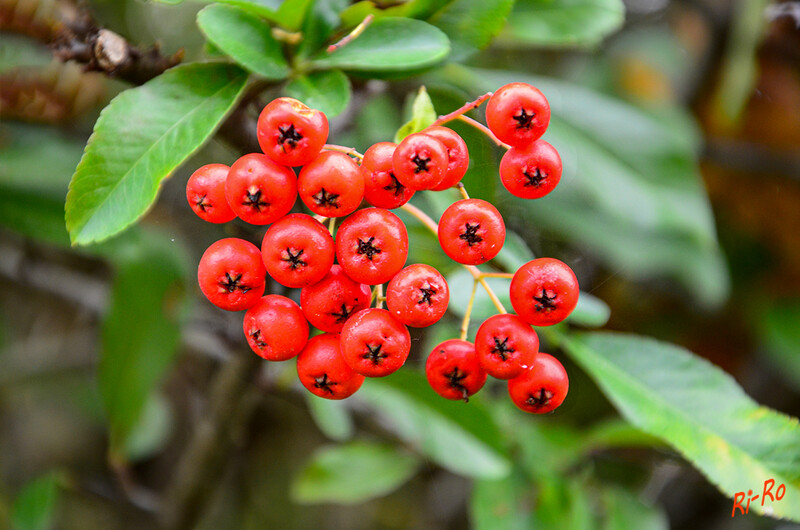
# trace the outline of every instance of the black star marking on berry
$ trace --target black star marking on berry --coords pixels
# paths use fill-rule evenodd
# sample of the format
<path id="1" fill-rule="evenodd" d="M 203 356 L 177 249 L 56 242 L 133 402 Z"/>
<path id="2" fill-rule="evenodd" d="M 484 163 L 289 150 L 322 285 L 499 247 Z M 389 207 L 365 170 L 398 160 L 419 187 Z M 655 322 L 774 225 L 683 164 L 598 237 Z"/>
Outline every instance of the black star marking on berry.
<path id="1" fill-rule="evenodd" d="M 483 241 L 483 238 L 476 232 L 480 227 L 480 223 L 465 223 L 465 231 L 459 235 L 459 238 L 466 241 L 470 247 Z"/>
<path id="2" fill-rule="evenodd" d="M 344 323 L 348 319 L 352 312 L 353 308 L 349 308 L 342 302 L 339 312 L 333 312 L 329 314 L 336 317 L 335 323 Z"/>
<path id="3" fill-rule="evenodd" d="M 381 249 L 373 245 L 374 237 L 370 237 L 366 242 L 359 238 L 358 239 L 358 246 L 357 253 L 362 255 L 366 255 L 369 260 L 372 260 L 374 255 L 382 252 Z"/>
<path id="4" fill-rule="evenodd" d="M 549 391 L 543 387 L 537 392 L 531 393 L 525 403 L 533 407 L 538 408 L 546 407 L 550 402 L 554 396 L 553 392 Z"/>
<path id="5" fill-rule="evenodd" d="M 413 158 L 412 157 L 412 161 L 416 166 L 413 172 L 416 174 L 421 172 L 425 172 L 429 171 L 428 163 L 432 160 L 429 158 L 422 158 L 419 154 L 415 154 Z"/>
<path id="6" fill-rule="evenodd" d="M 367 344 L 366 346 L 368 351 L 362 355 L 362 358 L 369 359 L 376 365 L 380 364 L 382 360 L 388 357 L 389 355 L 382 351 L 382 344 L 372 345 L 374 344 Z"/>
<path id="7" fill-rule="evenodd" d="M 328 192 L 323 186 L 318 193 L 312 196 L 317 205 L 327 207 L 339 208 L 338 198 L 341 195 Z"/>
<path id="8" fill-rule="evenodd" d="M 247 286 L 241 284 L 241 279 L 242 275 L 241 273 L 232 278 L 231 273 L 225 272 L 225 281 L 219 281 L 218 284 L 229 293 L 233 293 L 234 291 L 238 290 L 244 293 L 248 292 L 251 288 Z"/>
<path id="9" fill-rule="evenodd" d="M 461 391 L 464 401 L 468 403 L 468 392 L 465 386 L 460 382 L 467 377 L 468 374 L 459 370 L 458 367 L 454 367 L 449 373 L 444 374 L 447 379 L 450 386 L 457 389 Z"/>
<path id="10" fill-rule="evenodd" d="M 549 295 L 546 289 L 542 289 L 541 295 L 532 297 L 536 300 L 535 309 L 538 311 L 550 311 L 555 310 L 557 306 L 555 302 L 557 295 L 554 291 L 550 291 L 553 295 Z"/>
<path id="11" fill-rule="evenodd" d="M 279 136 L 278 141 L 281 145 L 285 153 L 286 150 L 286 144 L 289 144 L 289 148 L 295 148 L 299 141 L 304 137 L 296 131 L 294 125 L 290 124 L 288 127 L 282 126 L 279 127 Z"/>
<path id="12" fill-rule="evenodd" d="M 494 345 L 491 350 L 491 353 L 498 355 L 502 361 L 507 361 L 509 354 L 513 353 L 515 349 L 510 347 L 507 345 L 508 337 L 505 337 L 501 342 L 497 336 L 493 337 Z"/>
<path id="13" fill-rule="evenodd" d="M 241 204 L 245 206 L 251 207 L 260 212 L 262 211 L 262 208 L 266 208 L 270 206 L 270 203 L 263 199 L 262 198 L 262 190 L 255 188 L 251 188 L 247 190 L 246 196 L 246 200 Z"/>
<path id="14" fill-rule="evenodd" d="M 406 187 L 402 185 L 393 173 L 389 171 L 389 175 L 392 179 L 392 183 L 388 185 L 383 188 L 385 190 L 390 191 L 395 195 L 393 196 L 398 196 L 402 195 Z"/>
<path id="15" fill-rule="evenodd" d="M 288 262 L 292 270 L 295 270 L 300 267 L 308 264 L 300 258 L 303 253 L 304 253 L 304 249 L 297 250 L 290 248 L 286 248 L 286 252 L 282 260 Z M 295 252 L 293 254 L 293 249 Z"/>
<path id="16" fill-rule="evenodd" d="M 335 382 L 328 379 L 327 372 L 320 377 L 314 378 L 314 387 L 322 390 L 331 394 L 334 394 L 333 390 L 329 387 L 339 384 Z"/>
<path id="17" fill-rule="evenodd" d="M 206 195 L 204 195 L 198 199 L 195 204 L 202 212 L 206 212 L 206 209 L 210 207 L 210 203 L 206 201 Z"/>
<path id="18" fill-rule="evenodd" d="M 539 187 L 542 183 L 548 176 L 546 173 L 542 173 L 539 167 L 537 167 L 531 172 L 527 168 L 523 171 L 523 175 L 527 178 L 524 184 L 525 187 Z"/>
<path id="19" fill-rule="evenodd" d="M 537 115 L 533 112 L 529 113 L 524 109 L 521 109 L 519 114 L 513 116 L 513 118 L 517 123 L 516 129 L 531 129 L 533 118 Z"/>
<path id="20" fill-rule="evenodd" d="M 427 303 L 430 307 L 432 304 L 431 297 L 437 293 L 437 291 L 431 287 L 423 287 L 418 290 L 421 292 L 421 296 L 417 303 L 420 304 Z"/>
<path id="21" fill-rule="evenodd" d="M 264 349 L 268 346 L 267 342 L 262 337 L 260 329 L 257 329 L 249 334 L 253 341 L 260 349 Z"/>

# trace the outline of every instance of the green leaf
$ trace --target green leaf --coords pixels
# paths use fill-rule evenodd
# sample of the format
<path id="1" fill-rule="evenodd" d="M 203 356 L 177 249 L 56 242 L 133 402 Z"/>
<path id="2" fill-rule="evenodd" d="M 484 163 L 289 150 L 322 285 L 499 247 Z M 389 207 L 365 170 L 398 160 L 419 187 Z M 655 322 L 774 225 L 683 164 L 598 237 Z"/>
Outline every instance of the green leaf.
<path id="1" fill-rule="evenodd" d="M 331 400 L 320 398 L 308 393 L 306 397 L 308 405 L 312 418 L 321 431 L 329 438 L 336 441 L 343 441 L 352 437 L 354 432 L 354 427 L 352 418 L 345 404 L 341 401 Z"/>
<path id="2" fill-rule="evenodd" d="M 1 41 L 0 39 L 0 74 L 19 68 L 40 68 L 48 66 L 53 60 L 52 54 L 45 46 L 33 39 L 10 33 L 4 33 Z"/>
<path id="3" fill-rule="evenodd" d="M 349 80 L 339 69 L 316 72 L 296 78 L 287 84 L 285 91 L 288 95 L 303 102 L 310 107 L 321 110 L 329 117 L 335 116 L 341 113 L 347 106 L 351 96 L 351 88 Z"/>
<path id="4" fill-rule="evenodd" d="M 53 471 L 27 483 L 19 493 L 12 507 L 12 525 L 15 530 L 46 530 L 52 526 L 59 498 L 59 484 L 62 480 L 61 473 Z"/>
<path id="5" fill-rule="evenodd" d="M 473 527 L 477 530 L 524 530 L 529 528 L 527 513 L 524 506 L 526 493 L 529 488 L 524 477 L 517 469 L 506 477 L 492 480 L 482 479 L 474 481 L 470 503 L 470 519 Z"/>
<path id="6" fill-rule="evenodd" d="M 550 476 L 547 480 L 539 482 L 537 505 L 533 515 L 533 521 L 530 527 L 535 528 L 568 528 L 572 530 L 594 530 L 597 526 L 592 509 L 592 504 L 584 486 L 574 479 L 565 480 L 556 476 Z"/>
<path id="7" fill-rule="evenodd" d="M 71 182 L 66 207 L 66 222 L 73 244 L 86 244 L 107 238 L 123 230 L 142 216 L 155 199 L 162 181 L 208 139 L 236 102 L 245 87 L 246 73 L 238 67 L 217 63 L 178 65 L 140 87 L 127 90 L 116 97 L 102 112 Z"/>
<path id="8" fill-rule="evenodd" d="M 503 27 L 514 3 L 514 0 L 454 0 L 428 20 L 443 31 L 448 37 L 452 46 L 451 60 L 458 61 L 486 47 L 492 39 Z"/>
<path id="9" fill-rule="evenodd" d="M 608 321 L 610 317 L 611 311 L 608 305 L 602 300 L 584 291 L 581 290 L 577 306 L 567 319 L 568 322 L 580 326 L 590 328 L 598 328 L 604 326 Z"/>
<path id="10" fill-rule="evenodd" d="M 353 442 L 348 444 L 323 448 L 315 453 L 311 460 L 291 484 L 291 496 L 294 501 L 302 503 L 319 503 L 356 504 L 391 493 L 412 477 L 419 467 L 419 461 L 415 456 L 401 451 L 390 445 L 361 442 Z"/>
<path id="11" fill-rule="evenodd" d="M 501 435 L 491 416 L 481 404 L 477 396 L 472 397 L 468 404 L 443 399 L 432 390 L 423 375 L 413 370 L 401 370 L 386 378 L 366 380 L 359 393 L 364 402 L 375 408 L 392 423 L 396 434 L 439 465 L 453 472 L 466 476 L 486 478 L 498 478 L 507 475 L 510 470 L 510 462 L 501 441 Z"/>
<path id="12" fill-rule="evenodd" d="M 314 0 L 284 0 L 278 9 L 274 21 L 283 27 L 292 31 L 297 31 L 306 19 L 310 8 L 314 4 Z"/>
<path id="13" fill-rule="evenodd" d="M 126 461 L 133 462 L 144 460 L 156 454 L 163 449 L 172 433 L 174 417 L 168 401 L 158 393 L 151 393 L 144 407 L 137 423 L 133 427 L 124 445 L 124 456 Z"/>
<path id="14" fill-rule="evenodd" d="M 341 68 L 345 70 L 383 72 L 397 72 L 430 66 L 443 60 L 449 52 L 450 48 L 447 36 L 438 28 L 419 20 L 404 18 L 387 18 L 375 21 L 366 28 L 363 33 L 348 44 L 331 53 L 323 52 L 313 60 L 313 65 L 318 68 Z"/>
<path id="15" fill-rule="evenodd" d="M 354 26 L 361 22 L 366 16 L 372 14 L 375 18 L 394 17 L 405 17 L 421 19 L 425 19 L 431 16 L 438 11 L 454 0 L 411 0 L 395 5 L 391 5 L 387 7 L 382 6 L 378 7 L 375 2 L 367 0 L 354 3 L 341 13 L 342 21 L 349 26 Z"/>
<path id="16" fill-rule="evenodd" d="M 421 86 L 413 102 L 411 119 L 400 128 L 395 135 L 394 142 L 399 143 L 406 137 L 411 134 L 419 132 L 432 124 L 438 118 L 432 102 L 424 86 Z"/>
<path id="17" fill-rule="evenodd" d="M 276 80 L 284 79 L 288 75 L 289 69 L 280 43 L 272 37 L 270 26 L 257 16 L 235 7 L 211 4 L 197 14 L 197 22 L 200 29 L 215 46 L 247 69 L 267 79 Z"/>
<path id="18" fill-rule="evenodd" d="M 604 530 L 627 530 L 633 528 L 640 530 L 667 530 L 669 526 L 666 515 L 662 510 L 646 504 L 629 491 L 617 488 L 609 488 L 603 492 L 603 501 L 606 513 L 606 517 L 603 526 Z"/>
<path id="19" fill-rule="evenodd" d="M 725 494 L 731 497 L 737 492 L 762 489 L 766 480 L 773 479 L 786 487 L 785 497 L 781 501 L 751 504 L 751 509 L 761 513 L 771 512 L 773 516 L 800 521 L 800 427 L 798 420 L 761 406 L 748 397 L 731 377 L 706 361 L 677 346 L 633 335 L 595 332 L 573 336 L 560 336 L 562 344 L 570 355 L 593 379 L 626 419 L 644 431 L 664 440 L 675 448 Z"/>
<path id="20" fill-rule="evenodd" d="M 800 329 L 800 299 L 791 299 L 772 304 L 760 317 L 759 326 L 761 338 L 765 351 L 784 377 L 800 390 Z"/>
<path id="21" fill-rule="evenodd" d="M 303 39 L 300 43 L 297 50 L 297 57 L 301 59 L 307 58 L 318 51 L 331 37 L 335 29 L 339 26 L 340 22 L 339 14 L 344 9 L 347 4 L 347 0 L 314 0 L 311 6 L 309 14 L 303 25 Z"/>
<path id="22" fill-rule="evenodd" d="M 240 8 L 247 11 L 275 22 L 279 22 L 277 13 L 282 3 L 281 0 L 213 0 L 218 4 L 224 4 Z"/>
<path id="23" fill-rule="evenodd" d="M 625 9 L 622 0 L 517 0 L 511 13 L 506 31 L 501 38 L 501 43 L 514 45 L 519 44 L 541 46 L 592 46 L 598 44 L 601 40 L 621 27 L 624 21 Z"/>
<path id="24" fill-rule="evenodd" d="M 502 267 L 504 271 L 514 272 L 523 265 L 536 258 L 520 235 L 511 230 L 507 230 L 505 240 L 502 248 L 495 258 L 493 258 L 493 262 Z"/>
<path id="25" fill-rule="evenodd" d="M 99 369 L 99 386 L 109 423 L 111 443 L 110 452 L 115 459 L 124 459 L 129 438 L 140 420 L 144 408 L 153 391 L 172 364 L 180 338 L 180 322 L 186 309 L 187 258 L 182 247 L 162 234 L 142 231 L 115 247 L 110 257 L 116 266 L 112 284 L 110 306 L 102 324 L 102 351 Z"/>

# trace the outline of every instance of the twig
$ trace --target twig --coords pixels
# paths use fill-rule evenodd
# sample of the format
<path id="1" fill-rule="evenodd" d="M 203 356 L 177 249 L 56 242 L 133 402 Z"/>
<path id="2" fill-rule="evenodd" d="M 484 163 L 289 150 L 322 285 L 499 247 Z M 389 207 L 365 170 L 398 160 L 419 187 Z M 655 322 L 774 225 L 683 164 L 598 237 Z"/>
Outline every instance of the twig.
<path id="1" fill-rule="evenodd" d="M 475 100 L 467 103 L 458 109 L 445 115 L 441 116 L 433 122 L 432 126 L 438 126 L 458 118 L 467 112 L 477 108 L 492 96 L 493 92 L 488 92 Z"/>
<path id="2" fill-rule="evenodd" d="M 470 298 L 462 323 L 460 337 L 461 340 L 466 340 L 468 333 L 469 326 L 471 314 L 473 308 L 478 284 L 478 280 L 474 280 Z"/>
<path id="3" fill-rule="evenodd" d="M 487 127 L 481 123 L 473 119 L 466 116 L 461 115 L 456 118 L 477 129 L 493 141 L 497 146 L 502 147 L 510 150 L 511 146 L 503 142 L 495 136 L 493 132 Z"/>
<path id="4" fill-rule="evenodd" d="M 323 146 L 323 150 L 340 152 L 354 157 L 358 159 L 359 161 L 363 159 L 363 155 L 354 148 L 333 144 L 326 144 Z"/>
<path id="5" fill-rule="evenodd" d="M 360 35 L 372 21 L 375 15 L 369 14 L 346 36 L 337 42 L 328 46 L 327 51 L 329 54 L 348 44 Z"/>

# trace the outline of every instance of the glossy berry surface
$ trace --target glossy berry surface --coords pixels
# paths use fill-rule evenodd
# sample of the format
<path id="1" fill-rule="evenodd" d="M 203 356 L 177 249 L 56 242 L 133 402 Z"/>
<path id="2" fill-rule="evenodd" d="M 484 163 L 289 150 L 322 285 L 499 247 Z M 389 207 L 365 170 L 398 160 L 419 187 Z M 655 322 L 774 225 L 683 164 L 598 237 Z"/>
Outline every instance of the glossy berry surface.
<path id="1" fill-rule="evenodd" d="M 518 269 L 514 275 L 510 287 L 510 297 L 512 305 L 520 318 L 526 322 L 535 326 L 549 326 L 562 321 L 573 311 L 577 304 L 579 295 L 579 287 L 577 279 L 571 268 L 564 263 L 554 258 L 538 258 L 527 263 Z"/>
<path id="2" fill-rule="evenodd" d="M 446 399 L 467 401 L 468 397 L 479 391 L 484 385 L 487 379 L 487 374 L 480 365 L 477 358 L 474 345 L 468 341 L 457 339 L 451 339 L 443 342 L 435 347 L 428 357 L 425 370 L 428 381 L 433 390 Z"/>
<path id="3" fill-rule="evenodd" d="M 243 330 L 249 345 L 256 354 L 265 359 L 272 361 L 283 361 L 297 356 L 304 348 L 308 340 L 309 326 L 299 306 L 292 300 L 283 296 L 271 294 L 263 297 L 252 307 L 246 312 L 243 322 Z"/>
<path id="4" fill-rule="evenodd" d="M 569 384 L 567 373 L 562 364 L 554 357 L 546 353 L 540 352 L 533 366 L 518 376 L 508 381 L 508 390 L 511 400 L 517 407 L 526 412 L 540 414 L 550 412 L 562 404 L 568 392 Z"/>
<path id="5" fill-rule="evenodd" d="M 256 304 L 264 293 L 266 272 L 258 248 L 250 242 L 235 238 L 226 238 L 218 241 L 209 246 L 201 258 L 198 268 L 198 281 L 201 290 L 211 303 L 222 309 L 233 311 L 245 310 Z"/>
<path id="6" fill-rule="evenodd" d="M 311 338 L 304 349 L 297 358 L 297 371 L 300 382 L 312 393 L 323 398 L 335 400 L 347 398 L 358 390 L 363 383 L 364 377 L 351 369 L 344 360 L 341 354 L 339 334 L 326 333 Z"/>
<path id="7" fill-rule="evenodd" d="M 540 139 L 522 148 L 513 147 L 506 152 L 502 158 L 499 169 L 501 181 L 506 189 L 515 196 L 527 199 L 535 199 L 543 197 L 552 191 L 558 184 L 561 178 L 562 170 L 562 160 L 554 147 L 545 141 Z"/>
<path id="8" fill-rule="evenodd" d="M 349 214 L 356 210 L 360 204 L 364 195 L 364 179 L 356 163 L 348 156 L 339 152 L 325 151 L 302 169 L 298 178 L 298 190 L 301 200 L 312 212 L 327 217 L 341 217 Z"/>
<path id="9" fill-rule="evenodd" d="M 196 214 L 205 221 L 213 223 L 224 223 L 230 221 L 237 216 L 228 204 L 225 195 L 225 183 L 230 167 L 223 164 L 209 164 L 201 167 L 192 174 L 187 182 L 186 194 L 189 205 Z"/>
<path id="10" fill-rule="evenodd" d="M 437 126 L 433 126 L 424 130 L 423 133 L 434 137 L 442 142 L 446 148 L 448 156 L 448 165 L 445 177 L 439 184 L 432 188 L 435 191 L 440 191 L 455 186 L 464 176 L 469 166 L 469 155 L 467 146 L 463 139 L 454 131 L 446 127 Z"/>
<path id="11" fill-rule="evenodd" d="M 409 354 L 411 346 L 411 340 L 408 328 L 393 318 L 388 310 L 376 308 L 368 308 L 357 313 L 345 323 L 341 333 L 341 352 L 346 363 L 357 373 L 370 377 L 381 377 L 391 374 L 403 366 Z"/>
<path id="12" fill-rule="evenodd" d="M 349 277 L 359 282 L 370 285 L 377 285 L 389 281 L 405 264 L 408 254 L 408 235 L 404 223 L 394 214 L 385 209 L 375 208 L 367 208 L 355 212 L 342 223 L 337 232 L 335 244 L 338 262 Z"/>
<path id="13" fill-rule="evenodd" d="M 415 191 L 421 190 L 432 189 L 443 181 L 447 173 L 449 160 L 446 147 L 441 141 L 432 136 L 422 133 L 416 133 L 408 136 L 399 144 L 393 155 L 393 168 L 394 174 L 402 184 Z"/>
<path id="14" fill-rule="evenodd" d="M 454 203 L 445 210 L 439 222 L 438 237 L 441 247 L 449 257 L 459 263 L 471 265 L 481 264 L 495 257 L 501 251 L 505 238 L 505 227 L 501 214 L 491 203 L 480 199 L 464 199 Z"/>
<path id="15" fill-rule="evenodd" d="M 276 221 L 288 213 L 294 205 L 297 195 L 297 180 L 291 168 L 277 164 L 264 155 L 255 153 L 242 156 L 232 165 L 225 183 L 225 194 L 228 203 L 237 216 L 250 224 L 261 225 L 269 224 Z"/>
<path id="16" fill-rule="evenodd" d="M 266 155 L 277 163 L 288 166 L 300 166 L 308 164 L 319 154 L 327 140 L 329 129 L 327 117 L 321 111 L 312 109 L 294 98 L 282 97 L 274 100 L 264 107 L 257 121 L 257 136 L 260 147 Z"/>
<path id="17" fill-rule="evenodd" d="M 396 208 L 406 203 L 413 196 L 414 191 L 401 183 L 393 173 L 392 158 L 397 145 L 390 142 L 379 142 L 370 147 L 365 153 L 360 167 L 365 184 L 364 199 L 373 206 L 388 209 Z"/>
<path id="18" fill-rule="evenodd" d="M 539 339 L 535 331 L 527 324 L 513 314 L 500 314 L 489 317 L 478 329 L 475 340 L 476 355 L 481 366 L 490 375 L 499 379 L 509 379 L 517 376 L 533 365 L 539 351 Z"/>
<path id="19" fill-rule="evenodd" d="M 435 268 L 425 264 L 413 264 L 399 271 L 389 282 L 386 293 L 386 302 L 389 310 L 396 320 L 404 324 L 414 327 L 427 327 L 439 321 L 447 310 L 449 299 L 449 289 L 446 280 Z"/>
<path id="20" fill-rule="evenodd" d="M 350 317 L 357 312 L 368 307 L 371 299 L 371 289 L 366 285 L 357 282 L 348 277 L 339 265 L 333 265 L 324 278 L 319 282 L 301 289 L 301 305 L 303 312 L 310 323 L 315 327 L 323 331 L 334 332 L 339 332 Z"/>
<path id="21" fill-rule="evenodd" d="M 327 274 L 334 262 L 334 241 L 327 228 L 309 215 L 297 213 L 285 216 L 270 226 L 263 239 L 261 250 L 264 264 L 269 275 L 281 285 L 294 288 L 304 287 L 318 282 Z"/>
<path id="22" fill-rule="evenodd" d="M 514 147 L 524 147 L 543 135 L 549 124 L 550 118 L 550 106 L 544 95 L 536 88 L 526 83 L 509 83 L 496 91 L 488 102 L 486 109 L 486 119 L 488 127 L 498 139 Z"/>

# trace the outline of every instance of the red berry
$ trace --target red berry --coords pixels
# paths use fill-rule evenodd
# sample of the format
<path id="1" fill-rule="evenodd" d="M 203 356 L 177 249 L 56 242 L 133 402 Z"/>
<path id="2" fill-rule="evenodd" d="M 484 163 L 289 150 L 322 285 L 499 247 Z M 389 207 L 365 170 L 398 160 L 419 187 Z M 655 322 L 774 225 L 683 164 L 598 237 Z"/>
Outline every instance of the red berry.
<path id="1" fill-rule="evenodd" d="M 235 238 L 226 238 L 218 241 L 209 246 L 201 258 L 198 268 L 198 280 L 201 290 L 211 303 L 225 310 L 236 311 L 247 309 L 256 304 L 264 292 L 266 272 L 258 248 L 250 242 Z"/>
<path id="2" fill-rule="evenodd" d="M 433 390 L 443 397 L 453 400 L 462 400 L 466 402 L 468 397 L 479 391 L 487 381 L 487 373 L 481 368 L 476 355 L 474 345 L 468 341 L 457 339 L 451 339 L 443 342 L 434 348 L 428 357 L 426 364 L 426 375 L 429 383 Z"/>
<path id="3" fill-rule="evenodd" d="M 309 326 L 299 306 L 293 301 L 283 296 L 277 295 L 266 295 L 245 313 L 243 324 L 243 329 L 249 345 L 254 352 L 265 359 L 272 361 L 284 361 L 296 356 L 302 351 L 308 341 Z"/>
<path id="4" fill-rule="evenodd" d="M 321 330 L 331 332 L 339 332 L 352 314 L 369 307 L 371 299 L 371 291 L 369 286 L 358 283 L 347 276 L 339 265 L 333 265 L 330 270 L 320 282 L 301 289 L 301 305 L 303 312 L 310 323 L 315 327 Z"/>
<path id="5" fill-rule="evenodd" d="M 296 99 L 282 97 L 274 100 L 264 107 L 258 119 L 257 126 L 258 141 L 265 154 L 277 163 L 289 166 L 301 166 L 310 162 L 319 154 L 327 140 L 329 130 L 327 118 L 323 112 L 310 108 Z"/>
<path id="6" fill-rule="evenodd" d="M 364 380 L 364 376 L 353 371 L 345 362 L 341 354 L 339 334 L 326 333 L 311 338 L 304 349 L 297 358 L 297 371 L 300 382 L 312 393 L 323 398 L 337 400 L 347 398 L 360 388 Z"/>
<path id="7" fill-rule="evenodd" d="M 523 148 L 513 147 L 506 152 L 502 158 L 499 170 L 502 183 L 509 192 L 515 196 L 527 199 L 535 199 L 543 197 L 552 191 L 560 181 L 562 170 L 561 158 L 555 148 L 545 141 L 540 139 Z"/>
<path id="8" fill-rule="evenodd" d="M 192 174 L 187 183 L 186 194 L 189 205 L 196 214 L 204 220 L 213 223 L 225 223 L 233 219 L 237 216 L 227 203 L 225 195 L 225 183 L 230 167 L 222 164 L 209 164 L 201 167 Z"/>
<path id="9" fill-rule="evenodd" d="M 285 216 L 270 226 L 262 241 L 262 258 L 267 271 L 271 277 L 284 286 L 295 288 L 308 286 L 318 282 L 327 274 L 334 262 L 334 241 L 325 226 L 306 214 L 297 214 Z"/>
<path id="10" fill-rule="evenodd" d="M 464 199 L 454 203 L 446 209 L 439 221 L 438 236 L 441 247 L 448 256 L 459 263 L 473 265 L 481 264 L 495 257 L 501 251 L 505 238 L 505 227 L 501 214 L 493 205 L 486 201 L 479 199 Z"/>
<path id="11" fill-rule="evenodd" d="M 341 333 L 341 349 L 344 360 L 357 373 L 370 377 L 384 377 L 394 372 L 403 366 L 410 352 L 411 342 L 409 331 L 405 326 L 393 318 L 387 310 L 376 308 L 369 308 L 359 312 L 346 322 Z"/>
<path id="12" fill-rule="evenodd" d="M 433 126 L 424 130 L 423 133 L 432 136 L 440 141 L 445 145 L 448 155 L 448 165 L 445 177 L 440 184 L 432 188 L 435 191 L 440 191 L 455 186 L 464 177 L 469 165 L 469 155 L 467 146 L 463 139 L 453 130 L 445 127 L 437 126 Z"/>
<path id="13" fill-rule="evenodd" d="M 302 169 L 298 179 L 298 189 L 301 200 L 312 212 L 327 217 L 341 217 L 349 214 L 356 210 L 361 203 L 364 193 L 364 180 L 357 164 L 348 156 L 339 152 L 325 151 Z"/>
<path id="14" fill-rule="evenodd" d="M 370 285 L 377 285 L 389 281 L 405 264 L 408 254 L 408 237 L 406 227 L 399 217 L 385 209 L 375 208 L 367 208 L 358 211 L 346 219 L 338 229 L 335 243 L 337 260 L 349 277 L 359 282 Z"/>
<path id="15" fill-rule="evenodd" d="M 449 299 L 449 289 L 445 278 L 434 268 L 425 264 L 413 264 L 403 269 L 392 278 L 387 288 L 386 301 L 389 311 L 399 322 L 414 327 L 427 327 L 439 321 L 447 310 Z"/>
<path id="16" fill-rule="evenodd" d="M 265 225 L 276 221 L 288 213 L 294 205 L 297 195 L 296 176 L 290 168 L 277 164 L 264 155 L 255 153 L 242 156 L 232 165 L 225 183 L 225 192 L 228 203 L 237 216 L 250 224 Z"/>
<path id="17" fill-rule="evenodd" d="M 523 411 L 531 413 L 542 414 L 552 411 L 562 404 L 568 392 L 569 384 L 567 373 L 562 364 L 551 355 L 540 352 L 533 365 L 518 376 L 508 381 L 508 389 L 512 402 Z"/>
<path id="18" fill-rule="evenodd" d="M 497 90 L 490 99 L 487 105 L 486 112 L 487 125 L 499 140 L 516 147 L 524 147 L 543 135 L 550 121 L 550 106 L 544 95 L 536 88 L 526 83 L 517 82 L 508 84 Z"/>
<path id="19" fill-rule="evenodd" d="M 539 341 L 538 336 L 534 330 L 515 315 L 511 314 L 499 314 L 488 318 L 479 328 L 475 340 L 476 355 L 481 366 L 490 375 L 499 379 L 509 379 L 517 376 L 532 365 L 536 358 L 539 347 Z"/>
<path id="20" fill-rule="evenodd" d="M 399 144 L 393 155 L 393 171 L 398 180 L 404 185 L 413 190 L 419 190 L 432 189 L 440 184 L 447 174 L 448 162 L 447 148 L 441 141 L 434 137 L 423 133 L 417 133 L 408 136 Z"/>
<path id="21" fill-rule="evenodd" d="M 378 142 L 365 151 L 361 166 L 361 170 L 365 183 L 364 199 L 370 204 L 377 207 L 389 209 L 397 208 L 408 202 L 415 192 L 401 183 L 393 173 L 392 158 L 397 145 L 390 142 Z"/>
<path id="22" fill-rule="evenodd" d="M 579 287 L 577 279 L 571 268 L 561 261 L 551 258 L 538 258 L 527 263 L 520 267 L 514 275 L 510 287 L 510 297 L 512 305 L 520 318 L 526 322 L 535 326 L 549 326 L 562 321 L 573 311 L 577 304 L 579 295 Z"/>

